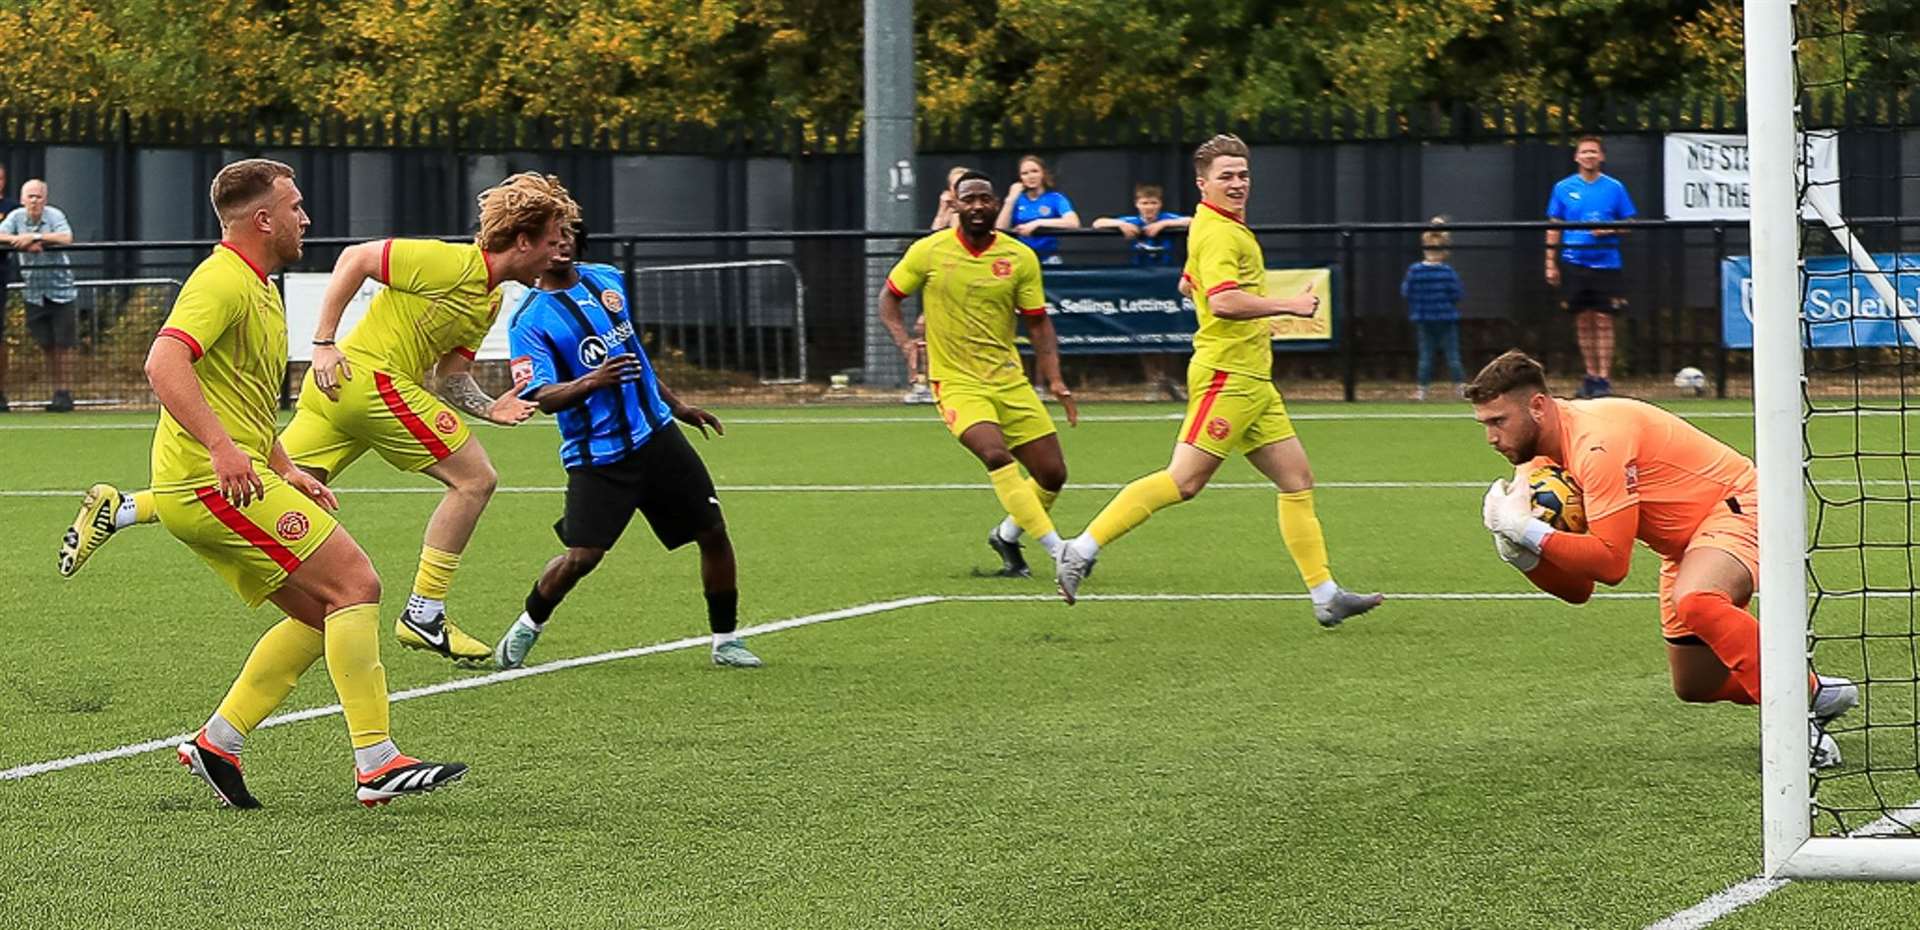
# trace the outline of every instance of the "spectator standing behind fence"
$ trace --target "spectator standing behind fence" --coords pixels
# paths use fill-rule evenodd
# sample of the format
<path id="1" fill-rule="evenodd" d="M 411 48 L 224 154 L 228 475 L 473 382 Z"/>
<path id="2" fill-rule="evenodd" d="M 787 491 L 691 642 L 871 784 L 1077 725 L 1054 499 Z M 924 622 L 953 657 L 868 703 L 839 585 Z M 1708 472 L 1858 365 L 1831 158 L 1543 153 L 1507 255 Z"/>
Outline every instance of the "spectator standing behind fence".
<path id="1" fill-rule="evenodd" d="M 27 327 L 36 342 L 48 356 L 50 381 L 54 391 L 46 409 L 52 412 L 72 411 L 74 403 L 68 385 L 68 361 L 77 341 L 76 287 L 66 252 L 48 247 L 71 244 L 73 238 L 65 213 L 47 203 L 48 187 L 42 179 L 26 181 L 21 190 L 23 206 L 11 210 L 0 223 L 0 237 L 15 250 L 20 263 L 25 289 Z"/>
<path id="2" fill-rule="evenodd" d="M 1545 275 L 1548 285 L 1561 288 L 1564 308 L 1575 315 L 1576 336 L 1587 372 L 1576 397 L 1599 397 L 1611 394 L 1610 369 L 1613 354 L 1615 316 L 1627 308 L 1622 285 L 1622 263 L 1619 242 L 1620 230 L 1605 228 L 1573 230 L 1548 230 Z M 1624 184 L 1600 171 L 1605 159 L 1604 146 L 1599 136 L 1587 135 L 1577 140 L 1574 157 L 1578 170 L 1555 185 L 1547 209 L 1547 217 L 1560 223 L 1602 223 L 1633 218 L 1637 213 Z"/>
<path id="3" fill-rule="evenodd" d="M 1036 155 L 1026 155 L 1019 162 L 1019 181 L 1011 185 L 996 224 L 998 228 L 1009 229 L 1025 244 L 1033 250 L 1043 265 L 1061 264 L 1057 237 L 1043 234 L 1046 230 L 1079 229 L 1082 224 L 1069 198 L 1054 189 L 1055 178 L 1043 160 Z"/>
<path id="4" fill-rule="evenodd" d="M 1459 303 L 1465 294 L 1460 278 L 1448 262 L 1450 235 L 1445 229 L 1430 229 L 1421 234 L 1423 260 L 1408 267 L 1401 286 L 1401 294 L 1407 300 L 1409 317 L 1415 328 L 1417 352 L 1415 401 L 1426 401 L 1432 372 L 1432 360 L 1436 352 L 1444 356 L 1456 396 L 1461 394 L 1465 380 L 1459 345 Z M 1432 222 L 1436 227 L 1445 224 L 1445 216 L 1435 216 Z"/>
<path id="5" fill-rule="evenodd" d="M 8 348 L 5 337 L 8 310 L 11 300 L 11 292 L 8 286 L 12 279 L 12 265 L 4 255 L 0 255 L 0 413 L 9 412 L 10 406 L 5 392 L 8 370 Z M 7 175 L 4 163 L 0 163 L 0 220 L 21 204 L 6 195 Z"/>
<path id="6" fill-rule="evenodd" d="M 946 185 L 940 195 L 936 212 L 929 227 L 932 231 L 948 228 L 954 224 L 957 216 L 957 201 L 954 194 L 954 187 L 959 178 L 973 169 L 966 166 L 953 166 L 948 172 Z"/>
<path id="7" fill-rule="evenodd" d="M 1135 184 L 1133 202 L 1136 213 L 1129 215 L 1097 218 L 1091 226 L 1096 229 L 1115 229 L 1131 241 L 1130 263 L 1137 267 L 1164 266 L 1173 264 L 1174 252 L 1167 230 L 1188 228 L 1192 219 L 1176 213 L 1163 212 L 1163 190 L 1159 185 Z M 1165 353 L 1141 352 L 1142 375 L 1149 386 L 1149 400 L 1163 395 L 1168 399 L 1184 401 L 1188 398 L 1171 363 L 1173 359 Z"/>
<path id="8" fill-rule="evenodd" d="M 1163 191 L 1159 185 L 1137 184 L 1134 190 L 1135 213 L 1131 215 L 1097 218 L 1091 226 L 1096 229 L 1116 229 L 1131 242 L 1131 264 L 1138 266 L 1168 265 L 1173 263 L 1172 239 L 1166 235 L 1167 230 L 1188 228 L 1192 219 L 1176 213 L 1162 211 Z"/>

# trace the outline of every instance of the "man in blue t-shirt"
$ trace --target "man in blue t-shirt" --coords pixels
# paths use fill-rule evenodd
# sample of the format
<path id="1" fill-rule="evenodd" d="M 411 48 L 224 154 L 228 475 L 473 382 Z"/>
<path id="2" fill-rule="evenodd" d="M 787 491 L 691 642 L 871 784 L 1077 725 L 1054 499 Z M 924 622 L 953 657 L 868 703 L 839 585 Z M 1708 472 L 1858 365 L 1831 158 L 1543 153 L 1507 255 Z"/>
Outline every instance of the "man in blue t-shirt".
<path id="1" fill-rule="evenodd" d="M 1172 240 L 1166 230 L 1188 228 L 1192 219 L 1176 213 L 1163 211 L 1163 190 L 1159 185 L 1137 184 L 1134 193 L 1135 215 L 1097 218 L 1092 225 L 1094 229 L 1116 229 L 1131 241 L 1131 264 L 1138 266 L 1162 266 L 1172 264 L 1174 253 Z"/>
<path id="2" fill-rule="evenodd" d="M 720 666 L 757 667 L 763 663 L 737 637 L 736 563 L 715 488 L 706 467 L 674 421 L 724 435 L 720 421 L 710 413 L 679 401 L 653 370 L 626 307 L 626 282 L 613 266 L 573 262 L 584 246 L 583 227 L 571 230 L 556 259 L 522 297 L 510 318 L 511 366 L 517 395 L 556 417 L 562 436 L 561 459 L 569 475 L 563 515 L 554 528 L 567 550 L 549 562 L 527 597 L 524 610 L 497 644 L 494 657 L 501 668 L 520 667 L 556 607 L 577 582 L 596 567 L 638 510 L 669 551 L 691 542 L 697 543 L 712 639 L 712 661 Z"/>
<path id="3" fill-rule="evenodd" d="M 1586 371 L 1578 397 L 1607 396 L 1611 391 L 1609 377 L 1614 345 L 1614 316 L 1627 308 L 1621 281 L 1620 230 L 1605 228 L 1548 231 L 1545 275 L 1548 285 L 1561 288 L 1564 308 L 1575 314 L 1576 332 Z M 1574 158 L 1578 171 L 1555 184 L 1547 208 L 1548 219 L 1570 223 L 1604 223 L 1633 218 L 1637 212 L 1624 185 L 1600 171 L 1605 159 L 1603 141 L 1590 134 L 1577 140 Z"/>

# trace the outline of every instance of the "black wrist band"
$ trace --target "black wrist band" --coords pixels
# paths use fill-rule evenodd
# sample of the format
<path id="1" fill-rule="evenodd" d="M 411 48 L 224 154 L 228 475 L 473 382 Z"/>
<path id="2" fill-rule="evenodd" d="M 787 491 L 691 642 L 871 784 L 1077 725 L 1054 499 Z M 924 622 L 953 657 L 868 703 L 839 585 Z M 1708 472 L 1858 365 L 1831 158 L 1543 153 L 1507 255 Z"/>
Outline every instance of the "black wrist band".
<path id="1" fill-rule="evenodd" d="M 332 346 L 336 345 L 336 340 L 315 340 L 310 343 L 314 346 Z"/>

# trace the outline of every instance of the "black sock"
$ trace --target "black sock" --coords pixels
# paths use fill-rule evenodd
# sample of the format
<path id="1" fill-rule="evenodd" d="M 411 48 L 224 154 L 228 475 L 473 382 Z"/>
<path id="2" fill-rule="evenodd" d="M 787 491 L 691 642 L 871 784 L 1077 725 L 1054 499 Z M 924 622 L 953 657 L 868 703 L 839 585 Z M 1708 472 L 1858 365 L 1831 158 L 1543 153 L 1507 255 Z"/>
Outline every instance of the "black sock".
<path id="1" fill-rule="evenodd" d="M 537 625 L 544 625 L 560 602 L 559 598 L 550 600 L 542 595 L 536 581 L 525 602 L 525 610 L 530 619 Z"/>
<path id="2" fill-rule="evenodd" d="M 734 632 L 737 626 L 738 590 L 717 591 L 710 591 L 705 594 L 708 607 L 710 629 L 713 633 L 722 634 Z"/>

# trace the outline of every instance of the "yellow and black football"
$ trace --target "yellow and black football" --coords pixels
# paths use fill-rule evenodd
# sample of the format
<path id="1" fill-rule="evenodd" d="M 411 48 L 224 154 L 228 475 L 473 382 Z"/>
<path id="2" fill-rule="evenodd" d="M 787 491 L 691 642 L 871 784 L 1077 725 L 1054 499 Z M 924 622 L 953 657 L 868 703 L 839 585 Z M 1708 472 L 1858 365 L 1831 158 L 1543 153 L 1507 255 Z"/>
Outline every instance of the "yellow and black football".
<path id="1" fill-rule="evenodd" d="M 1563 468 L 1548 463 L 1535 469 L 1528 475 L 1534 516 L 1559 530 L 1576 533 L 1585 532 L 1586 522 L 1580 490 Z"/>

